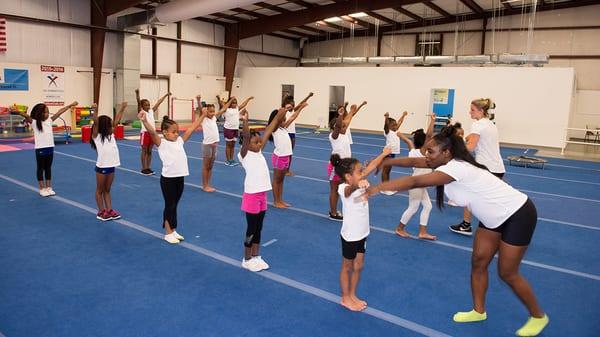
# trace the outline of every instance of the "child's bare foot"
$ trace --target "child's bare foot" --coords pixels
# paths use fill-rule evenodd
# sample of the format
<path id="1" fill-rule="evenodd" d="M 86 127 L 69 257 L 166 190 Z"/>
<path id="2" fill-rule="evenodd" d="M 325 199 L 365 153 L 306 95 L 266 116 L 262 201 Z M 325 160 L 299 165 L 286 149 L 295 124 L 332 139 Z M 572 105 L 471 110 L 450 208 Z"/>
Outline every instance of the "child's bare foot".
<path id="1" fill-rule="evenodd" d="M 204 192 L 209 192 L 207 193 L 215 192 L 216 190 L 216 189 L 210 186 L 206 186 L 202 188 Z"/>
<path id="2" fill-rule="evenodd" d="M 274 202 L 273 205 L 276 208 L 285 208 L 289 207 L 288 204 L 286 204 L 282 202 Z"/>
<path id="3" fill-rule="evenodd" d="M 419 239 L 430 240 L 434 241 L 438 238 L 435 236 L 431 235 L 427 233 L 419 233 L 418 236 Z"/>
<path id="4" fill-rule="evenodd" d="M 353 301 L 359 304 L 363 307 L 363 309 L 367 307 L 367 302 L 358 298 L 359 297 L 353 296 L 351 297 Z"/>
<path id="5" fill-rule="evenodd" d="M 398 226 L 395 231 L 395 233 L 399 236 L 406 238 L 408 238 L 410 237 L 410 233 L 409 233 L 402 227 Z"/>
<path id="6" fill-rule="evenodd" d="M 284 174 L 287 176 L 294 176 L 295 175 L 292 171 L 288 171 Z"/>
<path id="7" fill-rule="evenodd" d="M 343 306 L 352 311 L 360 311 L 364 310 L 364 307 L 359 303 L 354 301 L 350 298 L 346 298 L 342 297 L 342 299 L 340 303 Z"/>
<path id="8" fill-rule="evenodd" d="M 290 207 L 292 205 L 284 201 L 281 202 L 287 207 Z"/>

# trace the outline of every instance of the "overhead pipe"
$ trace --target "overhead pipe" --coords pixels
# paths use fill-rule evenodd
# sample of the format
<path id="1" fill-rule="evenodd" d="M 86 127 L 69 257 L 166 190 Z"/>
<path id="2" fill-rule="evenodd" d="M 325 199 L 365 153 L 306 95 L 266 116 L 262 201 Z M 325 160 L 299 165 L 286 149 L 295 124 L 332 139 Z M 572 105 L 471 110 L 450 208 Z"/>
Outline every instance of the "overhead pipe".
<path id="1" fill-rule="evenodd" d="M 247 6 L 256 2 L 256 0 L 230 0 L 226 1 L 220 0 L 205 0 L 201 1 L 195 0 L 174 0 L 159 6 L 154 10 L 154 14 L 156 21 L 164 23 L 171 23 L 190 19 L 228 10 L 232 8 Z"/>

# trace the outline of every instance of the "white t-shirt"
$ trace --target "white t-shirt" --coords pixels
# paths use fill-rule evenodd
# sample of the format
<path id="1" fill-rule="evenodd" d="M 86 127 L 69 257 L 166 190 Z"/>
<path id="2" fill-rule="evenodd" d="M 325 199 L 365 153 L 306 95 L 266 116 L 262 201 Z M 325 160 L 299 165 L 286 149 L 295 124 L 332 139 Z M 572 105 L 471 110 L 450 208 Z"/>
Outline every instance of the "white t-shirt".
<path id="1" fill-rule="evenodd" d="M 288 132 L 285 128 L 280 127 L 272 133 L 273 141 L 275 148 L 273 152 L 278 156 L 287 156 L 293 154 L 291 142 Z"/>
<path id="2" fill-rule="evenodd" d="M 297 133 L 296 132 L 296 127 L 295 129 L 296 123 L 295 121 L 291 123 L 287 128 L 288 133 L 293 134 Z M 295 112 L 293 110 L 291 111 L 287 111 L 286 114 L 286 120 L 290 118 Z"/>
<path id="3" fill-rule="evenodd" d="M 31 126 L 33 128 L 34 134 L 35 149 L 51 147 L 54 147 L 54 140 L 52 128 L 52 120 L 53 119 L 49 118 L 42 122 L 42 131 L 37 130 L 37 121 L 33 118 Z"/>
<path id="4" fill-rule="evenodd" d="M 184 147 L 184 140 L 179 136 L 175 141 L 169 141 L 163 138 L 158 148 L 159 156 L 163 164 L 162 172 L 162 176 L 170 178 L 175 177 L 189 176 L 187 156 Z"/>
<path id="5" fill-rule="evenodd" d="M 351 148 L 349 140 L 346 134 L 338 134 L 337 139 L 333 139 L 332 134 L 330 132 L 329 137 L 332 149 L 332 154 L 338 154 L 340 157 L 342 159 L 351 157 Z"/>
<path id="6" fill-rule="evenodd" d="M 242 166 L 245 170 L 246 174 L 244 182 L 244 193 L 257 193 L 271 190 L 272 188 L 267 163 L 261 151 L 257 152 L 247 151 L 246 156 L 242 158 L 241 153 L 238 153 L 238 158 Z"/>
<path id="7" fill-rule="evenodd" d="M 392 154 L 400 154 L 401 145 L 400 144 L 400 139 L 396 131 L 389 130 L 387 134 L 385 134 L 386 140 L 386 146 L 392 149 Z"/>
<path id="8" fill-rule="evenodd" d="M 467 207 L 487 228 L 497 228 L 519 209 L 527 201 L 527 196 L 485 170 L 476 167 L 466 162 L 453 159 L 445 165 L 439 167 L 435 170 L 446 173 L 455 180 L 444 187 L 446 196 L 456 204 L 462 207 Z"/>
<path id="9" fill-rule="evenodd" d="M 347 138 L 348 136 L 349 144 L 353 144 L 353 141 L 351 133 L 351 129 L 349 128 L 347 128 L 346 133 Z"/>
<path id="10" fill-rule="evenodd" d="M 368 236 L 370 232 L 369 221 L 369 209 L 368 202 L 361 200 L 357 202 L 356 198 L 363 194 L 365 190 L 360 188 L 356 190 L 347 198 L 345 196 L 345 188 L 350 185 L 343 183 L 338 186 L 338 193 L 342 201 L 344 218 L 341 230 L 341 236 L 347 241 L 358 241 Z"/>
<path id="11" fill-rule="evenodd" d="M 492 173 L 505 173 L 505 167 L 500 152 L 500 147 L 498 137 L 498 131 L 496 126 L 493 122 L 486 118 L 483 118 L 472 123 L 471 133 L 479 135 L 479 139 L 477 145 L 474 150 L 475 154 L 475 158 L 477 162 L 486 166 Z"/>
<path id="12" fill-rule="evenodd" d="M 224 114 L 225 118 L 224 128 L 228 129 L 237 130 L 239 129 L 240 122 L 239 121 L 240 116 L 238 108 L 228 108 Z"/>
<path id="13" fill-rule="evenodd" d="M 427 168 L 419 168 L 413 167 L 413 176 L 421 175 L 431 173 L 433 169 Z M 420 149 L 411 149 L 409 152 L 408 157 L 413 158 L 424 158 L 425 156 L 421 153 Z"/>
<path id="14" fill-rule="evenodd" d="M 149 124 L 153 127 L 155 127 L 155 122 L 154 113 L 153 109 L 148 109 L 150 110 L 146 112 L 146 118 Z M 147 132 L 147 130 L 145 127 L 143 122 L 142 121 L 141 126 L 140 133 L 145 132 Z"/>
<path id="15" fill-rule="evenodd" d="M 103 143 L 99 133 L 93 140 L 96 146 L 97 155 L 97 159 L 96 166 L 99 168 L 104 168 L 115 167 L 120 166 L 120 159 L 119 152 L 116 140 L 113 134 L 104 139 Z"/>
<path id="16" fill-rule="evenodd" d="M 210 144 L 217 143 L 220 141 L 219 137 L 219 133 L 216 120 L 216 115 L 211 118 L 204 118 L 202 122 L 203 137 L 203 144 Z"/>

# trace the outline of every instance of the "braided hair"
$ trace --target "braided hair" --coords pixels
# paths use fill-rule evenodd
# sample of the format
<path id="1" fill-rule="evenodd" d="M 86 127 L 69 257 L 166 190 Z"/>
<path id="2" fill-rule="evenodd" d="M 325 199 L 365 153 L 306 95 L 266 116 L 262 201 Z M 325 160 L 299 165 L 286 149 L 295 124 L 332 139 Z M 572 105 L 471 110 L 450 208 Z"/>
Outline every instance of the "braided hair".
<path id="1" fill-rule="evenodd" d="M 108 116 L 103 115 L 98 117 L 98 133 L 101 137 L 101 141 L 103 144 L 106 139 L 110 141 L 112 134 L 112 119 Z M 90 142 L 91 147 L 95 150 L 97 150 L 97 147 L 93 139 Z"/>
<path id="2" fill-rule="evenodd" d="M 359 162 L 356 158 L 343 158 L 342 160 L 339 154 L 332 154 L 330 158 L 330 162 L 334 167 L 335 173 L 345 181 L 345 174 L 351 174 L 356 166 Z"/>
<path id="3" fill-rule="evenodd" d="M 487 167 L 475 161 L 475 159 L 468 150 L 463 140 L 457 134 L 457 128 L 451 124 L 441 129 L 442 130 L 431 139 L 439 146 L 440 151 L 448 150 L 451 154 L 452 158 L 466 162 L 478 168 L 488 171 Z M 439 209 L 444 208 L 444 185 L 440 185 L 436 187 L 436 202 Z"/>

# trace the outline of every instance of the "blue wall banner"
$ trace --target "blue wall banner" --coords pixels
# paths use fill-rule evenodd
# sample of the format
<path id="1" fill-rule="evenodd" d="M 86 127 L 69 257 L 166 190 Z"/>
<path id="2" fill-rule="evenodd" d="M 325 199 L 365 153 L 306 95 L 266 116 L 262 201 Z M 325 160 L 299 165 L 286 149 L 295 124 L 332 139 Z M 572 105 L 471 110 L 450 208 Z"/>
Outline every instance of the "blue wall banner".
<path id="1" fill-rule="evenodd" d="M 10 69 L 6 68 L 2 69 L 0 67 L 0 90 L 5 91 L 29 91 L 28 70 L 24 69 Z"/>

